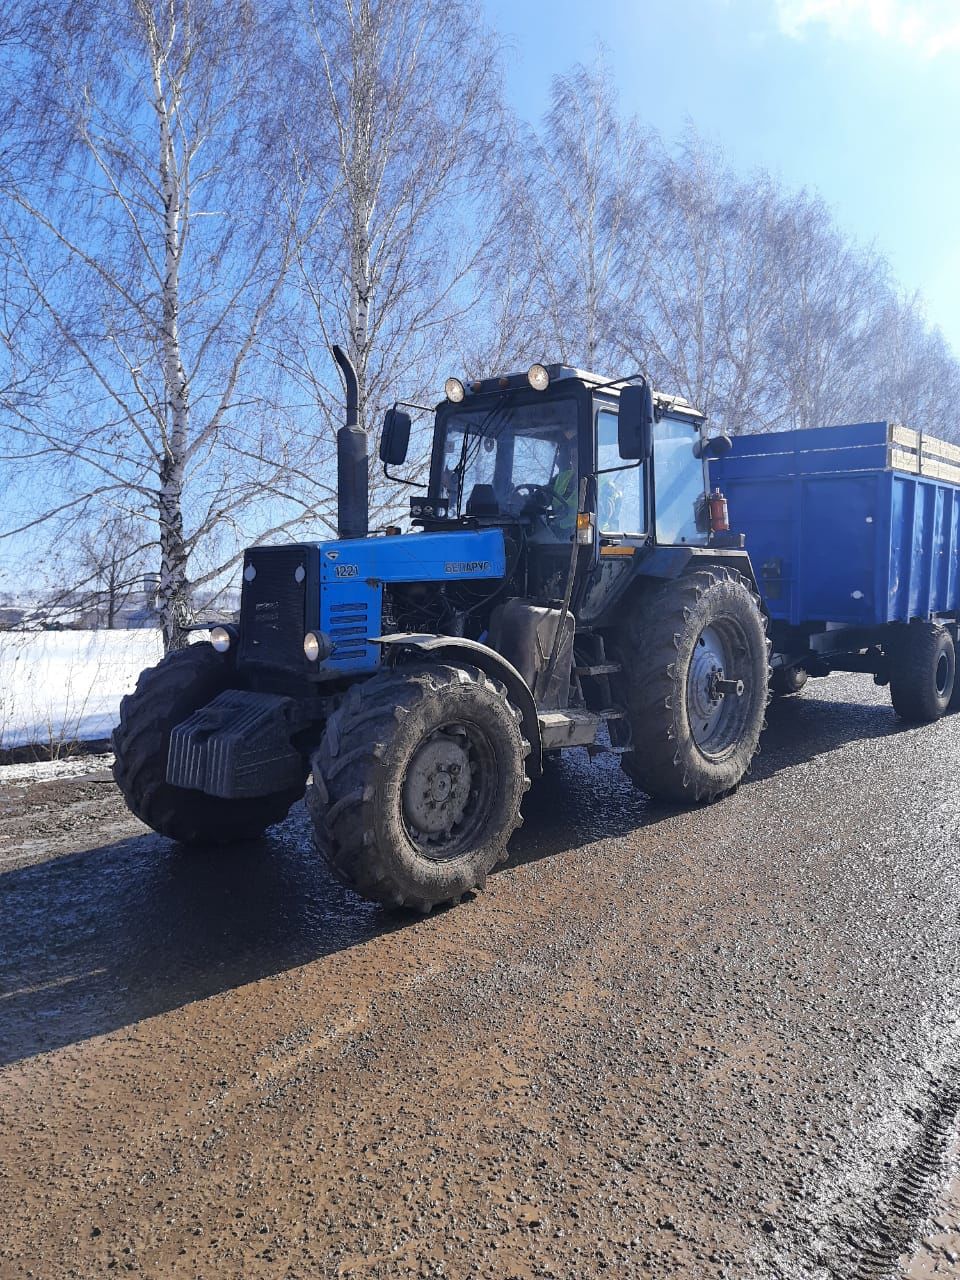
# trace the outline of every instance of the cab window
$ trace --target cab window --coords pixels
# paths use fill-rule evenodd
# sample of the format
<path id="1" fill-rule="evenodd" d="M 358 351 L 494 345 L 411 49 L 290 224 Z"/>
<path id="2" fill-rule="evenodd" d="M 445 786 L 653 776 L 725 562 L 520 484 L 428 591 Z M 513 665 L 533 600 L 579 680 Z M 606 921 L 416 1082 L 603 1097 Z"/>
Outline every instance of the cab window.
<path id="1" fill-rule="evenodd" d="M 604 473 L 597 477 L 597 519 L 600 532 L 638 535 L 645 533 L 647 525 L 643 481 L 643 467 L 628 464 L 618 467 L 622 460 L 619 453 L 616 412 L 603 409 L 597 412 L 597 470 Z"/>

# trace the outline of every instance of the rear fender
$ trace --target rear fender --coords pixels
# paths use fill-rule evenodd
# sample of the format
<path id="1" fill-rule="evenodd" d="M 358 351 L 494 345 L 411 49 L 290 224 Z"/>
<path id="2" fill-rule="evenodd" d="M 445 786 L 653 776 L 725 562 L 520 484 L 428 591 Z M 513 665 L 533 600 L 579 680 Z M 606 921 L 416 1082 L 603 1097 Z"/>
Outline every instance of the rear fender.
<path id="1" fill-rule="evenodd" d="M 717 566 L 730 568 L 740 573 L 757 589 L 757 582 L 748 552 L 744 549 L 732 549 L 709 547 L 658 546 L 650 549 L 646 555 L 637 559 L 637 576 L 658 579 L 674 579 L 689 571 Z"/>
<path id="2" fill-rule="evenodd" d="M 540 727 L 535 701 L 529 686 L 515 667 L 489 646 L 461 637 L 412 633 L 398 633 L 390 636 L 374 638 L 373 643 L 383 646 L 385 663 L 396 666 L 415 656 L 439 662 L 459 662 L 476 667 L 505 686 L 510 700 L 520 711 L 524 735 L 531 746 L 531 753 L 528 759 L 528 770 L 533 777 L 542 774 L 542 744 Z"/>
<path id="3" fill-rule="evenodd" d="M 617 626 L 623 615 L 623 608 L 640 584 L 650 584 L 678 578 L 684 573 L 710 567 L 725 567 L 740 573 L 757 593 L 761 595 L 747 550 L 692 546 L 656 546 L 642 549 L 632 558 L 629 569 L 621 572 L 601 599 L 591 600 L 588 596 L 588 608 L 580 613 L 581 620 L 595 628 Z"/>

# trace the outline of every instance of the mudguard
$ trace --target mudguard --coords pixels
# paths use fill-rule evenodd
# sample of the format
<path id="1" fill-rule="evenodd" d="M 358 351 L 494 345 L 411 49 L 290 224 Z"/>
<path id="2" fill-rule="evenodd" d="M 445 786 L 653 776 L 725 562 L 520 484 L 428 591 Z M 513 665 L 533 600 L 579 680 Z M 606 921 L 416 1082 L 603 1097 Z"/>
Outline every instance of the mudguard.
<path id="1" fill-rule="evenodd" d="M 623 599 L 638 581 L 653 579 L 659 581 L 679 578 L 686 571 L 720 564 L 741 573 L 759 593 L 754 570 L 747 550 L 700 546 L 651 546 L 640 548 L 623 570 L 615 561 L 618 573 L 609 585 L 599 584 L 588 592 L 578 617 L 592 626 L 609 626 L 618 624 Z"/>

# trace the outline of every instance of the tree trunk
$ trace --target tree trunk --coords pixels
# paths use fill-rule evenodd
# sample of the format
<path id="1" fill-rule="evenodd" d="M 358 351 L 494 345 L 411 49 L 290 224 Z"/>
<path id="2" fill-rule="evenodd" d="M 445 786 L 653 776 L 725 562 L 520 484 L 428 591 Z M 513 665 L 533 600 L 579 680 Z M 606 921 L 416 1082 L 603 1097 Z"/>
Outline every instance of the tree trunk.
<path id="1" fill-rule="evenodd" d="M 186 624 L 191 620 L 190 597 L 187 570 L 188 553 L 184 536 L 181 501 L 183 468 L 166 459 L 161 469 L 161 486 L 158 503 L 161 561 L 160 575 L 157 593 L 157 610 L 160 618 L 165 652 L 183 647 L 187 641 Z"/>
<path id="2" fill-rule="evenodd" d="M 352 272 L 350 330 L 353 349 L 351 353 L 358 375 L 358 411 L 359 425 L 367 429 L 366 408 L 368 396 L 367 375 L 369 332 L 369 318 L 372 289 L 370 278 L 370 251 L 366 212 L 360 216 L 356 230 Z"/>
<path id="3" fill-rule="evenodd" d="M 156 109 L 160 128 L 160 183 L 164 206 L 164 279 L 162 293 L 164 374 L 167 425 L 164 457 L 161 462 L 158 500 L 161 561 L 160 581 L 157 599 L 165 652 L 184 646 L 187 636 L 185 625 L 191 618 L 187 574 L 188 551 L 184 535 L 182 496 L 189 423 L 189 391 L 181 354 L 179 330 L 181 237 L 181 190 L 170 110 L 164 91 L 160 50 L 155 49 L 153 65 Z"/>
<path id="4" fill-rule="evenodd" d="M 118 580 L 120 571 L 115 553 L 113 554 L 109 565 L 107 585 L 107 630 L 115 629 L 118 604 L 119 584 Z"/>

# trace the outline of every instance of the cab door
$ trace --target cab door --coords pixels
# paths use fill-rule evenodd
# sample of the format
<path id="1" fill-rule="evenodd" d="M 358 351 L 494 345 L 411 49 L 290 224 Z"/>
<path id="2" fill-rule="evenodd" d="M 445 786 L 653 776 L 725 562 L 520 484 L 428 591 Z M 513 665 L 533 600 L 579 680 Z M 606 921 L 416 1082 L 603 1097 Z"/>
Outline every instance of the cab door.
<path id="1" fill-rule="evenodd" d="M 624 536 L 636 538 L 645 536 L 648 525 L 644 467 L 622 461 L 619 454 L 616 410 L 602 406 L 596 413 L 597 465 L 597 492 L 596 507 L 597 529 L 601 535 Z"/>
<path id="2" fill-rule="evenodd" d="M 653 482 L 656 541 L 658 545 L 706 545 L 709 536 L 706 528 L 698 528 L 697 517 L 703 506 L 706 481 L 704 463 L 694 455 L 694 447 L 699 437 L 699 427 L 683 419 L 665 415 L 654 425 Z"/>

